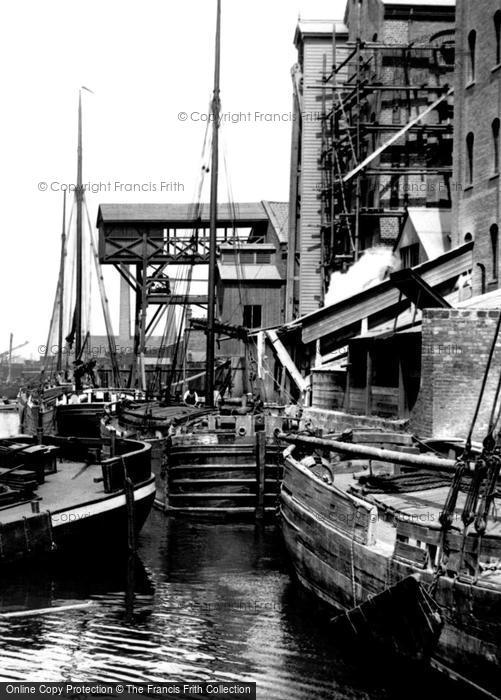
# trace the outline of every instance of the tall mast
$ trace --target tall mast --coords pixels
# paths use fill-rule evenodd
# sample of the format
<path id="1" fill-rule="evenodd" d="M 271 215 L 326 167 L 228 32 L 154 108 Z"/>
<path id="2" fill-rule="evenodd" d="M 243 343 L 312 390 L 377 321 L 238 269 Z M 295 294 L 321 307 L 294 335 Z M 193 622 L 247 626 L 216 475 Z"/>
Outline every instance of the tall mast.
<path id="1" fill-rule="evenodd" d="M 59 284 L 59 316 L 57 362 L 57 370 L 58 372 L 62 370 L 63 338 L 64 326 L 64 294 L 65 272 L 66 238 L 66 190 L 63 193 L 63 213 L 62 222 L 61 245 L 60 275 Z"/>
<path id="2" fill-rule="evenodd" d="M 75 322 L 75 358 L 78 359 L 80 355 L 82 347 L 82 220 L 83 198 L 82 161 L 82 115 L 81 90 L 79 90 L 78 119 L 78 139 L 77 162 L 76 205 L 76 295 Z"/>
<path id="3" fill-rule="evenodd" d="M 216 38 L 215 49 L 214 88 L 212 103 L 212 150 L 211 173 L 210 214 L 209 259 L 208 288 L 207 333 L 206 364 L 206 406 L 213 407 L 214 403 L 214 388 L 215 336 L 214 332 L 215 312 L 215 277 L 217 233 L 217 205 L 218 183 L 218 144 L 220 101 L 220 39 L 221 17 L 221 0 L 217 0 Z"/>
<path id="4" fill-rule="evenodd" d="M 13 338 L 13 334 L 11 331 L 10 336 L 9 342 L 8 367 L 8 372 L 6 381 L 9 382 L 11 381 L 12 365 L 12 360 Z"/>

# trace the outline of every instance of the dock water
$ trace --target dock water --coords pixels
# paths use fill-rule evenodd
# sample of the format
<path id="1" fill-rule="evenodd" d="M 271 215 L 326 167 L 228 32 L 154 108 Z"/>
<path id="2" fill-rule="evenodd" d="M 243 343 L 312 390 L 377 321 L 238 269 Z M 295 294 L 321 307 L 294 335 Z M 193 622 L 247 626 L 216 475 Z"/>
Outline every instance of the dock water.
<path id="1" fill-rule="evenodd" d="M 154 510 L 139 537 L 137 559 L 122 558 L 85 562 L 76 555 L 57 564 L 4 574 L 0 591 L 0 681 L 153 682 L 172 680 L 191 682 L 210 680 L 252 680 L 258 683 L 258 697 L 274 700 L 402 700 L 436 695 L 473 698 L 437 674 L 424 674 L 409 683 L 395 674 L 378 671 L 367 658 L 346 655 L 343 640 L 334 638 L 329 616 L 292 579 L 278 531 L 273 522 L 257 526 L 253 523 L 203 523 L 171 517 Z M 3 618 L 1 613 L 24 612 L 31 614 Z M 10 432 L 4 422 L 0 435 Z"/>

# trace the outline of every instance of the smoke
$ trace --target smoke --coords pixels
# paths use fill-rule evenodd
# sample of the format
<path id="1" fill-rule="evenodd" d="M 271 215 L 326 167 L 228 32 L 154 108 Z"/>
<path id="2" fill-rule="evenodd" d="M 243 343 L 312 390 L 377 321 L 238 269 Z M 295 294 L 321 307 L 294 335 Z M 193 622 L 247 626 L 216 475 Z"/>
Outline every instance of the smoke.
<path id="1" fill-rule="evenodd" d="M 375 246 L 364 251 L 358 261 L 345 272 L 332 272 L 329 287 L 325 299 L 325 306 L 330 305 L 353 295 L 382 281 L 388 272 L 396 269 L 399 263 L 391 248 L 386 246 Z"/>

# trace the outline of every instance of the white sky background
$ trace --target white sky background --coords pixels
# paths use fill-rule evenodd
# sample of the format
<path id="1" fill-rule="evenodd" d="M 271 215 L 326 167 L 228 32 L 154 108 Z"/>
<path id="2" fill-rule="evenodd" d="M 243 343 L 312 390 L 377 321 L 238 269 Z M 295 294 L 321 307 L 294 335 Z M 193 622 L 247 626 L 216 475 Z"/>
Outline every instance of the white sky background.
<path id="1" fill-rule="evenodd" d="M 71 2 L 67 0 L 23 1 L 3 4 L 1 12 L 0 60 L 3 66 L 0 124 L 0 185 L 2 194 L 0 304 L 0 352 L 8 347 L 9 331 L 14 332 L 14 344 L 29 340 L 28 355 L 46 341 L 59 263 L 62 199 L 59 183 L 75 183 L 78 87 L 86 85 L 96 94 L 84 94 L 84 183 L 112 183 L 112 192 L 86 193 L 93 224 L 100 202 L 193 202 L 199 177 L 205 123 L 198 121 L 179 122 L 178 113 L 207 112 L 212 90 L 214 42 L 215 0 L 118 0 Z M 298 18 L 342 18 L 346 0 L 223 0 L 221 97 L 223 112 L 290 113 L 292 103 L 290 69 L 296 59 L 293 37 Z M 291 123 L 287 120 L 276 122 L 225 123 L 222 129 L 235 201 L 288 200 Z M 114 183 L 182 183 L 185 192 L 116 192 Z M 118 275 L 112 267 L 105 272 L 115 329 L 118 333 Z M 100 310 L 94 307 L 93 333 L 104 333 Z M 227 199 L 224 178 L 220 180 L 220 202 Z M 48 191 L 39 191 L 38 182 L 48 183 Z"/>

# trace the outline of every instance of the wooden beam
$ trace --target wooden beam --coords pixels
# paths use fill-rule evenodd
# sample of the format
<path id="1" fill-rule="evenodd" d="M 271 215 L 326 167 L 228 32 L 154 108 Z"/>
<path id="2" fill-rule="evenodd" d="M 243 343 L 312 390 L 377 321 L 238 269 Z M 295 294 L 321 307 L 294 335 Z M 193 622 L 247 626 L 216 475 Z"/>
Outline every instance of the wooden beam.
<path id="1" fill-rule="evenodd" d="M 418 116 L 413 119 L 399 131 L 394 134 L 388 141 L 378 148 L 351 171 L 343 177 L 344 184 L 350 180 L 362 170 L 363 170 L 377 157 L 406 133 L 409 129 L 417 124 L 420 120 L 431 112 L 443 101 L 453 94 L 453 90 L 452 88 L 442 95 L 422 112 Z"/>
<path id="2" fill-rule="evenodd" d="M 275 330 L 267 330 L 265 332 L 269 339 L 278 357 L 282 364 L 287 370 L 299 389 L 303 392 L 307 389 L 308 383 L 308 378 L 303 377 L 297 368 L 290 355 L 283 344 L 279 339 Z"/>
<path id="3" fill-rule="evenodd" d="M 322 448 L 367 459 L 376 459 L 384 462 L 389 461 L 393 463 L 403 465 L 455 473 L 457 468 L 456 460 L 445 459 L 428 454 L 414 454 L 374 447 L 364 444 L 358 444 L 323 438 L 319 438 L 294 434 L 278 433 L 277 438 L 289 443 L 303 445 L 308 445 L 314 448 Z"/>
<path id="4" fill-rule="evenodd" d="M 148 303 L 151 305 L 177 304 L 175 305 L 207 305 L 208 295 L 188 295 L 174 294 L 170 295 L 162 294 L 150 294 L 148 297 Z"/>
<path id="5" fill-rule="evenodd" d="M 366 356 L 366 377 L 365 400 L 365 413 L 367 416 L 371 415 L 372 393 L 372 357 L 370 349 L 367 349 Z"/>

